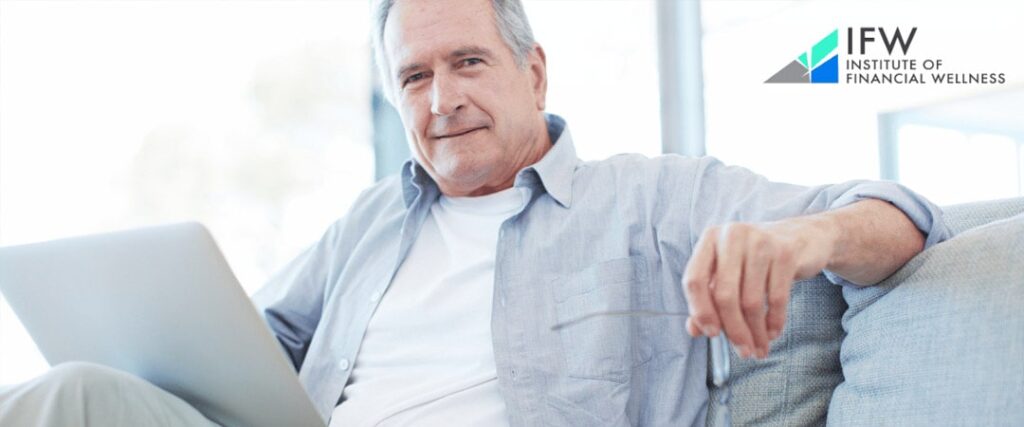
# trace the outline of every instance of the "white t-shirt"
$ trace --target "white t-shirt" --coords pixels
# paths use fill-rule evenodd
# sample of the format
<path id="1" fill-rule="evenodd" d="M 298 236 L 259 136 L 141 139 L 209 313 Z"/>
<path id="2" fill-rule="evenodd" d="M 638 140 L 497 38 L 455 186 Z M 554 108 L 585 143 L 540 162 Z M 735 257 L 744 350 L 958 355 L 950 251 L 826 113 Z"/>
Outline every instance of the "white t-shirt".
<path id="1" fill-rule="evenodd" d="M 441 198 L 433 204 L 417 238 L 374 314 L 364 337 L 348 384 L 344 392 L 345 401 L 333 411 L 330 426 L 388 426 L 395 425 L 494 426 L 509 425 L 505 405 L 498 389 L 491 334 L 491 322 L 494 270 L 498 232 L 502 222 L 520 210 L 528 196 L 527 189 L 513 188 L 480 197 Z"/>

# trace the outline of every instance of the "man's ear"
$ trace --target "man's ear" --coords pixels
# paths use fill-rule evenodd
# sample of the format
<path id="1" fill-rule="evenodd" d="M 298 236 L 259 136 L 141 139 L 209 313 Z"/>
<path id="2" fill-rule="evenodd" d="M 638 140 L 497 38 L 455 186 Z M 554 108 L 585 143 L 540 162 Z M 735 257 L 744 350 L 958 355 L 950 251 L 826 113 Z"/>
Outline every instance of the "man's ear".
<path id="1" fill-rule="evenodd" d="M 532 48 L 527 57 L 533 92 L 535 97 L 536 105 L 539 111 L 544 111 L 546 104 L 547 76 L 546 75 L 546 56 L 544 50 L 539 44 L 535 43 Z"/>

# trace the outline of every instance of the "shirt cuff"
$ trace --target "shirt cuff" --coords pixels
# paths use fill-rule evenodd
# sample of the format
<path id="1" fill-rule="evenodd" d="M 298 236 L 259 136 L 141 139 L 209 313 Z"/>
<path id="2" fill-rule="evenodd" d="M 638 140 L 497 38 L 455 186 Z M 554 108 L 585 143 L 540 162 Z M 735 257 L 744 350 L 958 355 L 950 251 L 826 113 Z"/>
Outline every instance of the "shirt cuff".
<path id="1" fill-rule="evenodd" d="M 829 206 L 830 210 L 840 208 L 863 200 L 872 199 L 886 201 L 902 211 L 926 237 L 924 247 L 922 251 L 950 238 L 951 234 L 943 218 L 943 212 L 938 206 L 904 186 L 893 182 L 879 181 L 861 183 L 840 196 Z M 822 272 L 828 280 L 834 284 L 858 286 L 835 273 L 826 269 Z"/>

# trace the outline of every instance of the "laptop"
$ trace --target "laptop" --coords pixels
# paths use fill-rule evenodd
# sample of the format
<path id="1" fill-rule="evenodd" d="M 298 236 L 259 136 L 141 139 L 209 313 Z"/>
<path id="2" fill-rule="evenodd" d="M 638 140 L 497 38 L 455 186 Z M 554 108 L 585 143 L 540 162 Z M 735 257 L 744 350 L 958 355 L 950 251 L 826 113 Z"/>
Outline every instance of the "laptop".
<path id="1" fill-rule="evenodd" d="M 51 365 L 69 361 L 85 361 L 109 366 L 141 377 L 188 402 L 208 418 L 223 426 L 322 426 L 326 425 L 300 383 L 290 360 L 237 281 L 208 231 L 199 223 L 178 224 L 0 248 L 0 291 Z"/>

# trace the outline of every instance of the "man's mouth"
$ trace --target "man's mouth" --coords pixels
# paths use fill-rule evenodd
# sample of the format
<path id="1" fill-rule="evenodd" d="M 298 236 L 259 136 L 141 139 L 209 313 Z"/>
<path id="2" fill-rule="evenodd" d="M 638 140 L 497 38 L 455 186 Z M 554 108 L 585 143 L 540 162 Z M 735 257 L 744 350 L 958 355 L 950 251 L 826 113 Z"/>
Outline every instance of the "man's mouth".
<path id="1" fill-rule="evenodd" d="M 436 137 L 436 139 L 442 139 L 453 138 L 461 136 L 466 135 L 479 130 L 486 129 L 486 127 L 478 127 L 474 128 L 471 128 L 439 136 Z"/>

